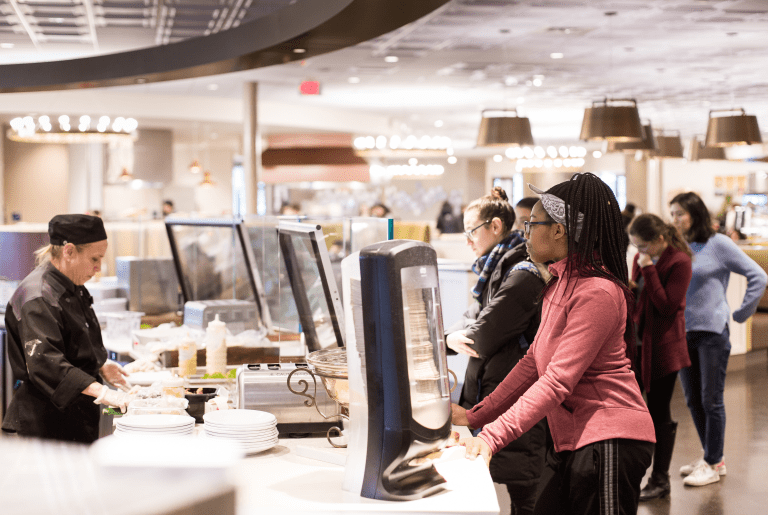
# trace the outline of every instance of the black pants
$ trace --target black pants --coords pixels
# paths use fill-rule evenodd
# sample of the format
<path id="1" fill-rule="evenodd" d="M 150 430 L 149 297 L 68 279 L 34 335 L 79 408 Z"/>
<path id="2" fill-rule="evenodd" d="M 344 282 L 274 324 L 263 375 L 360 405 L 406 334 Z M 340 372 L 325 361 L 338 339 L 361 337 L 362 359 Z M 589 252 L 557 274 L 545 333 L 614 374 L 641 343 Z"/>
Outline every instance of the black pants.
<path id="1" fill-rule="evenodd" d="M 584 446 L 574 451 L 555 452 L 550 448 L 547 457 L 547 467 L 550 473 L 542 475 L 542 480 L 547 479 L 534 511 L 534 515 L 633 515 L 637 513 L 641 481 L 652 459 L 654 443 L 624 439 L 609 439 Z"/>

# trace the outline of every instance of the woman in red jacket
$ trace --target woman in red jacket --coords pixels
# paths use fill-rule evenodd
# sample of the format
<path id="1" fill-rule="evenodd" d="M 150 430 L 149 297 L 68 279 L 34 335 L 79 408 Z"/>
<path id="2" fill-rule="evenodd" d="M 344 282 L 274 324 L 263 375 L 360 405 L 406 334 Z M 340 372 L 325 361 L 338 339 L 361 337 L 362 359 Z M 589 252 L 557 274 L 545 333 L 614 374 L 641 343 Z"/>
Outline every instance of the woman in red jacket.
<path id="1" fill-rule="evenodd" d="M 664 223 L 657 215 L 643 214 L 635 219 L 629 229 L 630 242 L 639 250 L 633 263 L 632 281 L 638 286 L 634 316 L 641 351 L 637 360 L 640 386 L 647 393 L 647 403 L 654 425 L 656 440 L 652 475 L 640 495 L 641 501 L 667 496 L 670 492 L 669 469 L 674 447 L 677 425 L 671 418 L 670 404 L 678 370 L 691 365 L 687 347 L 685 321 L 686 294 L 692 275 L 691 250 L 673 225 Z"/>
<path id="2" fill-rule="evenodd" d="M 541 325 L 535 339 L 528 352 L 498 387 L 471 410 L 452 404 L 453 424 L 482 428 L 478 437 L 462 440 L 468 457 L 483 456 L 486 460 L 546 416 L 555 446 L 547 452 L 548 475 L 533 514 L 589 514 L 634 515 L 637 511 L 641 480 L 651 462 L 655 438 L 653 424 L 631 367 L 636 344 L 630 310 L 632 295 L 628 287 L 628 271 L 626 263 L 626 234 L 616 199 L 606 184 L 593 174 L 584 173 L 544 191 L 530 187 L 542 196 L 525 225 L 529 254 L 534 262 L 555 262 L 548 268 L 553 275 L 543 293 Z"/>

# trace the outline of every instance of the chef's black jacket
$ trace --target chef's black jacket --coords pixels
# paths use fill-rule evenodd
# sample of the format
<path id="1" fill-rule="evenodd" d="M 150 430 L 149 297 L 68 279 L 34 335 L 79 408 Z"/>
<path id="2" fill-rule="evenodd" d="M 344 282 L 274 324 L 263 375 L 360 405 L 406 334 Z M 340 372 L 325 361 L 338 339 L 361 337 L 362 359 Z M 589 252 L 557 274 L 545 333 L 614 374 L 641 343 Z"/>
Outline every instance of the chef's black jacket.
<path id="1" fill-rule="evenodd" d="M 95 441 L 99 434 L 99 407 L 93 403 L 94 398 L 80 393 L 95 381 L 101 382 L 99 371 L 107 359 L 107 352 L 103 344 L 99 323 L 92 307 L 92 298 L 84 286 L 77 286 L 49 262 L 39 266 L 23 280 L 8 304 L 5 317 L 8 340 L 8 353 L 16 388 L 2 425 L 3 431 L 16 431 L 19 435 L 88 443 Z"/>

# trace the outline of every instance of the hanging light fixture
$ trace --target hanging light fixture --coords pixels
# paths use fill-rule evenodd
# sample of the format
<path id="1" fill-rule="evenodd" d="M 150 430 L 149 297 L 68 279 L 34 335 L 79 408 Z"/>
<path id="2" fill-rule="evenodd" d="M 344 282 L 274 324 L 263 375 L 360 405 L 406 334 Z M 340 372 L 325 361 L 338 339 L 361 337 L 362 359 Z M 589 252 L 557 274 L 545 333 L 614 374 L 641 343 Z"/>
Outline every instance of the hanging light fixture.
<path id="1" fill-rule="evenodd" d="M 124 167 L 121 172 L 119 179 L 122 182 L 128 182 L 133 180 L 133 177 L 131 173 L 128 169 L 128 168 Z"/>
<path id="2" fill-rule="evenodd" d="M 656 148 L 656 144 L 654 138 L 653 130 L 650 122 L 642 125 L 643 131 L 643 138 L 638 141 L 624 141 L 608 140 L 607 151 L 612 152 L 622 151 L 628 153 L 632 153 L 638 151 L 646 151 L 653 152 Z"/>
<path id="3" fill-rule="evenodd" d="M 519 117 L 515 108 L 511 109 L 488 109 L 482 111 L 482 117 L 477 142 L 477 147 L 500 146 L 534 146 L 529 119 L 525 117 Z"/>
<path id="4" fill-rule="evenodd" d="M 197 159 L 194 159 L 190 165 L 189 167 L 189 171 L 194 174 L 199 174 L 202 169 L 202 167 L 200 163 Z"/>
<path id="5" fill-rule="evenodd" d="M 215 181 L 212 180 L 210 171 L 205 171 L 203 174 L 203 178 L 199 185 L 199 186 L 204 187 L 211 187 L 215 186 Z"/>
<path id="6" fill-rule="evenodd" d="M 683 147 L 680 136 L 679 131 L 673 131 L 677 134 L 667 134 L 660 130 L 656 137 L 657 148 L 653 153 L 654 157 L 671 158 L 683 158 Z"/>
<path id="7" fill-rule="evenodd" d="M 705 142 L 705 147 L 721 147 L 737 145 L 748 145 L 756 143 L 762 143 L 761 136 L 757 121 L 756 116 L 746 114 L 743 108 L 738 109 L 720 110 L 710 110 L 707 130 Z M 713 117 L 712 114 L 718 112 L 728 112 L 732 113 L 737 111 L 742 114 L 737 115 Z"/>
<path id="8" fill-rule="evenodd" d="M 138 122 L 132 118 L 116 117 L 113 122 L 108 116 L 102 116 L 97 119 L 86 115 L 71 118 L 67 115 L 62 115 L 57 118 L 58 124 L 55 128 L 48 115 L 42 115 L 35 120 L 32 116 L 18 117 L 11 120 L 7 135 L 8 139 L 19 142 L 65 144 L 96 143 L 106 143 L 114 141 L 135 141 L 138 136 L 137 132 Z"/>
<path id="9" fill-rule="evenodd" d="M 698 137 L 694 136 L 691 140 L 690 153 L 689 152 L 690 161 L 697 161 L 706 159 L 711 160 L 726 160 L 725 150 L 721 147 L 708 147 L 699 142 Z"/>
<path id="10" fill-rule="evenodd" d="M 635 99 L 607 99 L 593 102 L 592 107 L 586 108 L 583 119 L 580 139 L 585 141 L 596 140 L 604 140 L 620 142 L 637 142 L 643 140 L 643 128 L 641 123 Z"/>

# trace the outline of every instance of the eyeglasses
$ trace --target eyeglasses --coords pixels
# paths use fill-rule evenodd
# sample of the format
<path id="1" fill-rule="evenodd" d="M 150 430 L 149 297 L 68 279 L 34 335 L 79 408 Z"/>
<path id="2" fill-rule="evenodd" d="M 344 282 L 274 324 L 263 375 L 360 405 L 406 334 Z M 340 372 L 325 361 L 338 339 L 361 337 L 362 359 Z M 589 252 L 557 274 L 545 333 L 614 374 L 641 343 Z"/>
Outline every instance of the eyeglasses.
<path id="1" fill-rule="evenodd" d="M 475 239 L 474 232 L 485 225 L 491 222 L 491 220 L 486 220 L 486 221 L 472 229 L 464 232 L 465 237 L 471 241 L 475 241 Z"/>
<path id="2" fill-rule="evenodd" d="M 530 230 L 531 226 L 536 225 L 550 225 L 558 222 L 553 221 L 546 221 L 536 222 L 524 221 L 524 233 L 526 237 L 530 234 Z"/>

